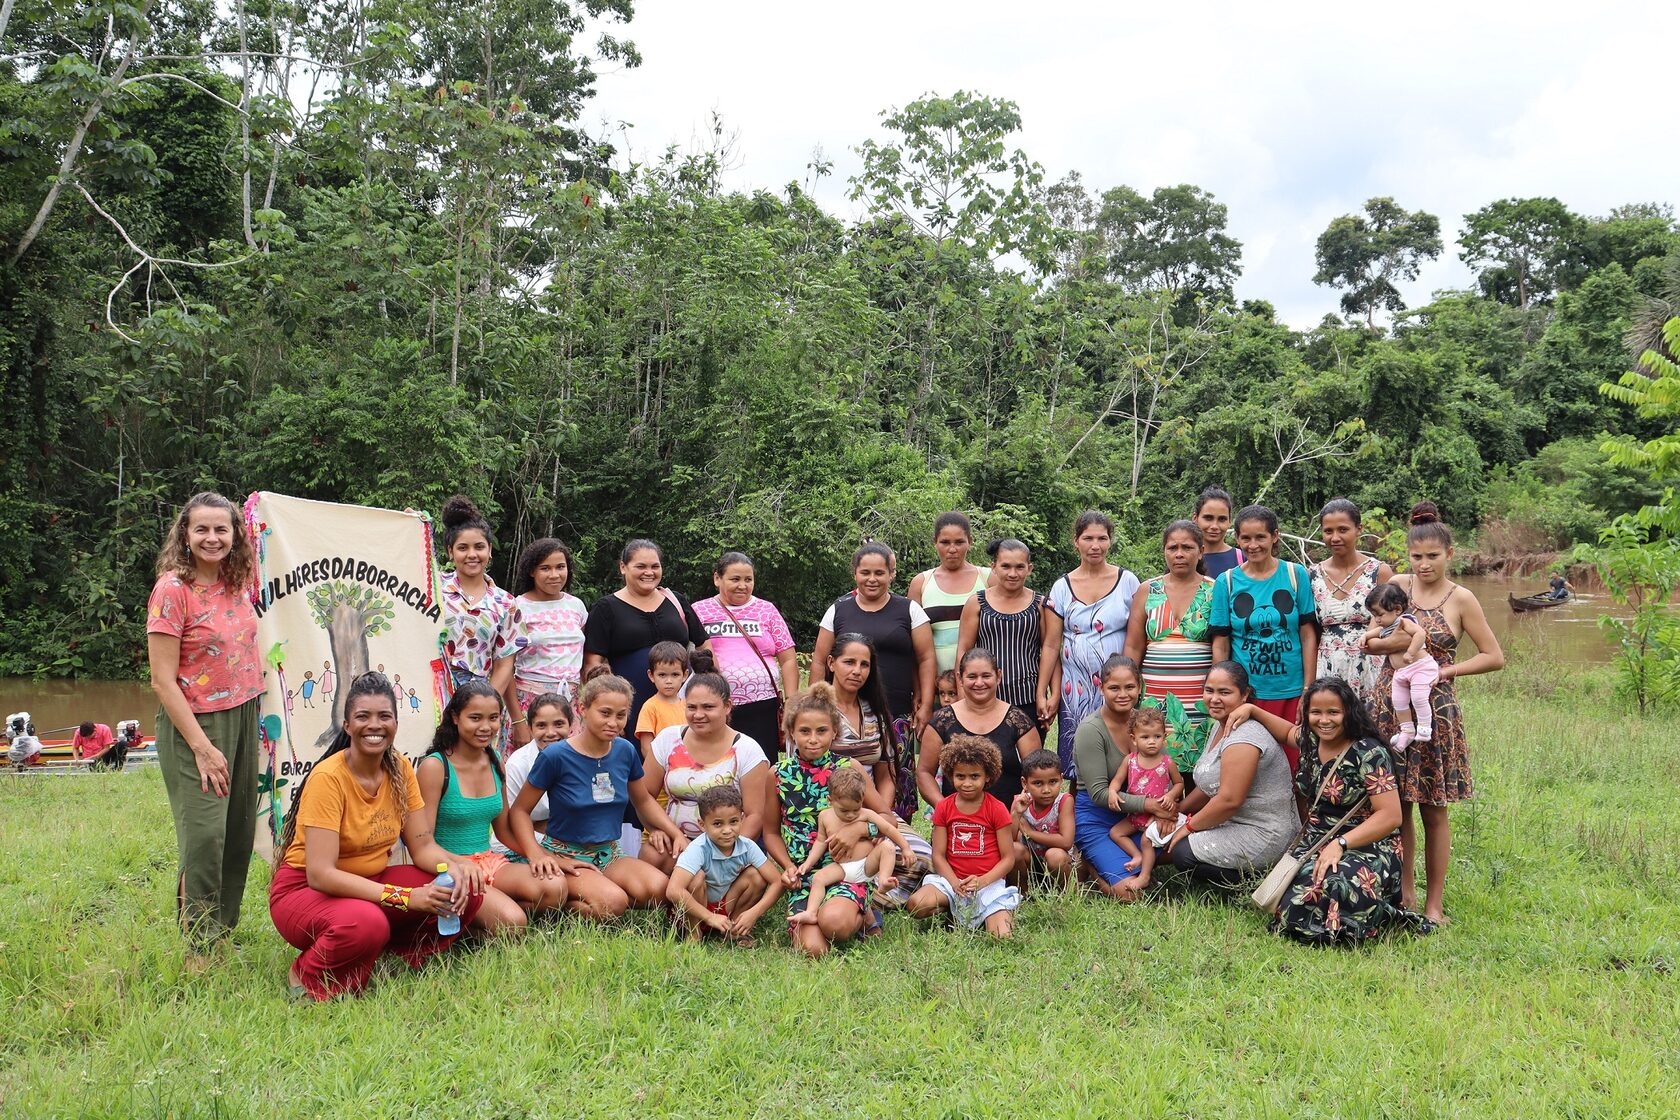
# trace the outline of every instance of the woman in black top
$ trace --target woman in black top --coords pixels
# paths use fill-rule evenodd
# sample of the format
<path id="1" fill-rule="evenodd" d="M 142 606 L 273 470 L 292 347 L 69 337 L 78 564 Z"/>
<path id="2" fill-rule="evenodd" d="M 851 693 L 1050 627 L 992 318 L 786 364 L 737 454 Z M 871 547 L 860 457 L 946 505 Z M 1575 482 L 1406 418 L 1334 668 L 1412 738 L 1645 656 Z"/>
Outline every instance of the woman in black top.
<path id="1" fill-rule="evenodd" d="M 969 734 L 988 739 L 1000 749 L 1003 769 L 987 791 L 1008 807 L 1022 790 L 1022 759 L 1042 747 L 1042 737 L 1035 720 L 1024 711 L 1002 700 L 997 694 L 999 675 L 993 656 L 981 646 L 966 651 L 958 665 L 960 697 L 955 704 L 935 711 L 922 735 L 920 756 L 917 767 L 917 789 L 931 805 L 956 791 L 949 776 L 936 773 L 942 746 L 957 734 Z"/>
<path id="2" fill-rule="evenodd" d="M 591 608 L 584 630 L 584 673 L 597 664 L 608 663 L 613 673 L 629 681 L 634 691 L 627 727 L 634 728 L 642 704 L 656 692 L 649 674 L 648 653 L 660 641 L 672 641 L 684 646 L 701 646 L 708 640 L 704 628 L 689 603 L 676 593 L 662 586 L 662 552 L 652 540 L 634 539 L 623 548 L 619 565 L 625 586 L 599 599 Z"/>
<path id="3" fill-rule="evenodd" d="M 870 541 L 855 551 L 852 564 L 856 590 L 836 601 L 822 618 L 812 657 L 811 683 L 827 679 L 827 662 L 837 633 L 859 633 L 871 638 L 877 658 L 875 670 L 884 686 L 887 703 L 902 742 L 916 742 L 932 711 L 935 692 L 935 653 L 929 621 L 920 605 L 890 590 L 897 559 L 888 545 Z"/>
<path id="4" fill-rule="evenodd" d="M 1050 680 L 1049 668 L 1060 654 L 1043 619 L 1050 610 L 1046 598 L 1026 585 L 1032 571 L 1030 551 L 1025 543 L 1012 538 L 991 543 L 986 550 L 993 560 L 993 584 L 969 599 L 962 609 L 958 642 L 958 659 L 976 646 L 991 651 L 998 671 L 997 695 L 1035 719 Z"/>

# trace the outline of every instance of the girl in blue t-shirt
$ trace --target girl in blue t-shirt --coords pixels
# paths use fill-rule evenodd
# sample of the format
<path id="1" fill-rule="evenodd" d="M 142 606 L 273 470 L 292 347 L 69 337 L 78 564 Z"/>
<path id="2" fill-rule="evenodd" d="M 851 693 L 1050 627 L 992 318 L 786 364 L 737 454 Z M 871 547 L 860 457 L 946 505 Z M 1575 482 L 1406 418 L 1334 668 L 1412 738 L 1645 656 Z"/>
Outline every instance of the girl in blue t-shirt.
<path id="1" fill-rule="evenodd" d="M 512 839 L 518 844 L 539 881 L 563 874 L 568 877 L 568 909 L 599 920 L 617 918 L 630 908 L 650 908 L 664 905 L 668 877 L 650 863 L 623 856 L 618 843 L 626 804 L 634 804 L 655 851 L 675 856 L 687 847 L 687 840 L 646 788 L 640 750 L 623 736 L 634 694 L 631 684 L 602 665 L 585 672 L 577 704 L 578 724 L 569 738 L 553 742 L 538 755 L 511 810 Z M 539 842 L 529 813 L 546 793 L 550 810 L 546 834 Z"/>
<path id="2" fill-rule="evenodd" d="M 1215 579 L 1210 621 L 1214 661 L 1234 660 L 1247 670 L 1259 707 L 1293 722 L 1297 721 L 1300 698 L 1316 672 L 1318 637 L 1316 607 L 1309 573 L 1300 565 L 1276 558 L 1279 536 L 1277 515 L 1264 506 L 1243 508 L 1236 516 L 1237 541 L 1245 557 L 1244 562 Z M 1298 766 L 1298 751 L 1289 756 L 1292 771 Z"/>

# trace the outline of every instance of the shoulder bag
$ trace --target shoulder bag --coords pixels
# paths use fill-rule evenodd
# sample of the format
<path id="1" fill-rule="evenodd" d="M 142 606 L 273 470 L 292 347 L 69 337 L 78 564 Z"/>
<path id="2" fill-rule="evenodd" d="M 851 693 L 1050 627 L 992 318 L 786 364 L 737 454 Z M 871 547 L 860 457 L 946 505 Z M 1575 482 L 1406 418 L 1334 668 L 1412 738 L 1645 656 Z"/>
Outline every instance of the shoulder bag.
<path id="1" fill-rule="evenodd" d="M 717 598 L 718 605 L 736 628 L 738 636 L 746 642 L 764 669 L 770 681 L 776 702 L 776 722 L 778 738 L 783 734 L 781 730 L 784 716 L 785 703 L 778 676 L 740 624 L 738 619 L 724 602 L 721 593 Z M 772 747 L 779 755 L 780 743 Z"/>
<path id="2" fill-rule="evenodd" d="M 1299 857 L 1291 853 L 1305 833 L 1308 824 L 1302 825 L 1280 858 L 1251 895 L 1253 904 L 1264 912 L 1275 915 L 1280 908 L 1285 894 L 1307 861 L 1315 859 L 1319 852 L 1365 804 L 1369 797 L 1368 793 L 1361 796 L 1324 836 Z M 1308 820 L 1322 797 L 1329 780 L 1353 744 L 1349 743 L 1326 768 L 1308 815 Z"/>

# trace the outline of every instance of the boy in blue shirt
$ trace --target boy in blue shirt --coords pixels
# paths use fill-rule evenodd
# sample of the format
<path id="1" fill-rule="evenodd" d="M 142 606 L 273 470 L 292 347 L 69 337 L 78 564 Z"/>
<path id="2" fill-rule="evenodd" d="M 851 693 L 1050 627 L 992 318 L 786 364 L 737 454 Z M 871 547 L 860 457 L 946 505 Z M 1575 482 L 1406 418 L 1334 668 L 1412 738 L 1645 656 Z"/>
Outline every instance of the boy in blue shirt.
<path id="1" fill-rule="evenodd" d="M 754 945 L 750 932 L 783 890 L 778 869 L 755 841 L 739 834 L 744 818 L 744 801 L 739 788 L 731 783 L 705 789 L 697 800 L 703 835 L 694 841 L 678 856 L 667 890 L 667 898 L 680 916 L 688 920 L 691 938 L 699 940 L 709 928 L 739 947 Z"/>

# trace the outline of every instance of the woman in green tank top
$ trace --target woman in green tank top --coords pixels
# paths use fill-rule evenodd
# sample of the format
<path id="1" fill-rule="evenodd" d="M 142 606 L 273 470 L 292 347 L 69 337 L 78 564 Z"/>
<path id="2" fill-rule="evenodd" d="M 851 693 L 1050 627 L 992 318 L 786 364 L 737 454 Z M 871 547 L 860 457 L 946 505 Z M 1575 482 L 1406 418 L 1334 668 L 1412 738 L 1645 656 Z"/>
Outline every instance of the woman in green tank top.
<path id="1" fill-rule="evenodd" d="M 961 616 L 964 604 L 977 592 L 990 586 L 991 569 L 970 564 L 968 557 L 973 545 L 971 522 L 964 513 L 952 511 L 940 515 L 935 523 L 933 544 L 940 559 L 939 566 L 914 576 L 907 597 L 922 606 L 928 617 L 935 648 L 936 672 L 941 673 L 955 669 Z"/>
<path id="2" fill-rule="evenodd" d="M 416 769 L 423 802 L 422 816 L 441 849 L 479 866 L 484 874 L 483 902 L 471 924 L 489 932 L 518 930 L 526 924 L 528 912 L 561 908 L 568 897 L 565 876 L 539 882 L 525 864 L 513 862 L 491 848 L 492 831 L 506 845 L 517 850 L 511 842 L 503 777 L 496 750 L 501 720 L 501 701 L 487 680 L 464 681 L 455 691 L 443 713 L 432 744 Z"/>

